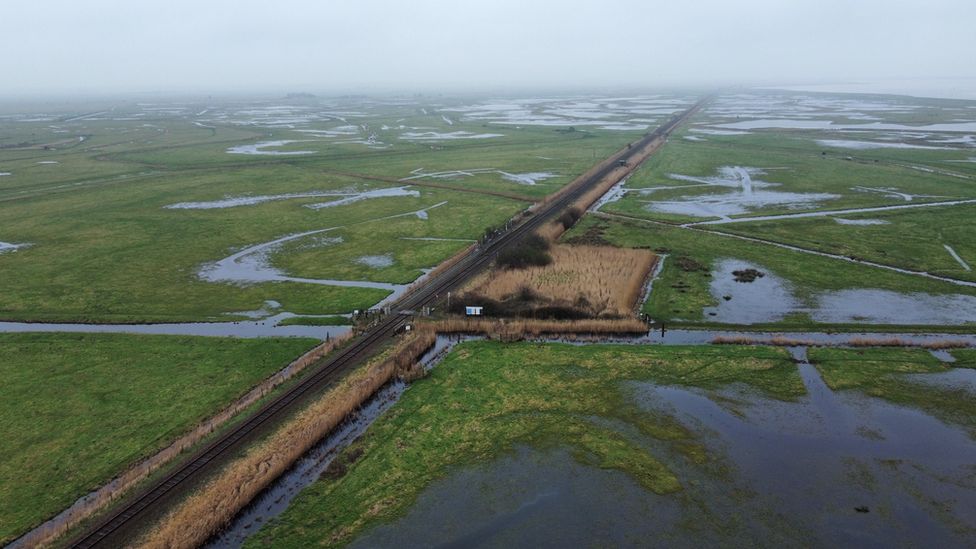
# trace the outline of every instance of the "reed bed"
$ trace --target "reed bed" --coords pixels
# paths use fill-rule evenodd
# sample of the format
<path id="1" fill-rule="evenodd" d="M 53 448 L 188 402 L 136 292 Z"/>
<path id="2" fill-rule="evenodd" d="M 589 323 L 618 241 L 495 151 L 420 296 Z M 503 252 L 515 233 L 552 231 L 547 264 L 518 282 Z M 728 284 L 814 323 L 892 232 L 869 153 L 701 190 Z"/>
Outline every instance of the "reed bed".
<path id="1" fill-rule="evenodd" d="M 849 345 L 853 347 L 918 347 L 931 350 L 940 350 L 958 348 L 963 348 L 971 346 L 968 342 L 959 340 L 943 340 L 916 342 L 898 338 L 855 338 L 850 340 Z"/>
<path id="2" fill-rule="evenodd" d="M 588 334 L 643 335 L 649 331 L 647 325 L 635 319 L 598 320 L 594 319 L 564 321 L 554 320 L 507 320 L 455 318 L 429 324 L 431 330 L 439 334 L 480 334 L 492 339 L 504 341 L 516 341 L 528 338 L 550 335 L 584 335 Z"/>
<path id="3" fill-rule="evenodd" d="M 267 439 L 230 464 L 217 476 L 171 511 L 138 545 L 144 547 L 172 549 L 198 547 L 232 520 L 234 516 L 314 445 L 339 425 L 382 387 L 399 376 L 418 376 L 417 359 L 435 343 L 436 335 L 433 330 L 421 328 L 411 333 L 390 350 L 348 376 L 275 432 Z"/>
<path id="4" fill-rule="evenodd" d="M 553 261 L 549 265 L 519 269 L 494 270 L 478 277 L 469 287 L 470 292 L 500 301 L 515 298 L 527 288 L 544 300 L 575 305 L 585 303 L 597 315 L 625 316 L 630 314 L 643 290 L 645 282 L 655 263 L 657 257 L 649 250 L 593 246 L 555 245 L 549 251 Z"/>
<path id="5" fill-rule="evenodd" d="M 33 547 L 47 544 L 108 505 L 124 493 L 188 449 L 195 445 L 238 414 L 268 394 L 274 389 L 338 347 L 350 338 L 352 334 L 344 334 L 315 347 L 254 387 L 235 401 L 214 415 L 206 419 L 166 447 L 131 467 L 92 493 L 79 500 L 62 512 L 27 533 L 19 540 L 23 547 Z"/>
<path id="6" fill-rule="evenodd" d="M 711 340 L 711 344 L 720 345 L 757 345 L 780 346 L 816 346 L 820 344 L 811 340 L 806 340 L 779 336 L 771 338 L 757 338 L 749 336 L 716 336 Z"/>

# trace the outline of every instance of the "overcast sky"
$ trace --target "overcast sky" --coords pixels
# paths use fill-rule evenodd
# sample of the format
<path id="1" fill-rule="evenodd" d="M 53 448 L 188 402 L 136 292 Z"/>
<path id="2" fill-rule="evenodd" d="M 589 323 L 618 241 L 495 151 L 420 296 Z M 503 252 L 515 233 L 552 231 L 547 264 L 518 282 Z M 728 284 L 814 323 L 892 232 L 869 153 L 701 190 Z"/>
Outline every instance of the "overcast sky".
<path id="1" fill-rule="evenodd" d="M 0 93 L 7 95 L 155 91 L 169 92 L 416 91 L 558 87 L 597 87 L 735 84 L 801 84 L 810 82 L 891 79 L 976 78 L 976 1 L 970 0 L 436 0 L 7 0 L 0 2 Z"/>

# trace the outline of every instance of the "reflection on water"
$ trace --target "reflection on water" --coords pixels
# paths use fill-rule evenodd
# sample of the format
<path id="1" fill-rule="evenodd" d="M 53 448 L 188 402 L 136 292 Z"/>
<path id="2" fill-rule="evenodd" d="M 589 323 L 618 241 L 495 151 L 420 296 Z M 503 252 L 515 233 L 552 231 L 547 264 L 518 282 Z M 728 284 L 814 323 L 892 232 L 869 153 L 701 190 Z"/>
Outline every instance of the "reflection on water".
<path id="1" fill-rule="evenodd" d="M 976 528 L 976 493 L 972 477 L 976 444 L 964 430 L 948 425 L 920 411 L 892 405 L 854 392 L 833 393 L 801 354 L 799 370 L 809 395 L 792 404 L 729 391 L 717 402 L 701 392 L 638 383 L 638 400 L 650 409 L 668 411 L 698 431 L 715 436 L 706 443 L 724 453 L 734 468 L 736 476 L 754 491 L 757 503 L 801 529 L 816 544 L 874 546 L 911 545 L 956 546 L 966 539 L 955 527 Z M 718 403 L 728 399 L 736 402 L 734 410 Z"/>
<path id="2" fill-rule="evenodd" d="M 794 295 L 788 283 L 761 265 L 734 259 L 723 259 L 716 262 L 710 282 L 710 293 L 718 305 L 703 308 L 704 319 L 716 322 L 745 325 L 781 321 L 789 313 L 806 313 L 814 322 L 913 325 L 962 325 L 976 322 L 976 297 L 962 294 L 937 295 L 919 292 L 905 294 L 881 289 L 864 288 L 824 291 L 812 296 L 812 306 L 804 306 Z M 733 271 L 753 269 L 763 272 L 765 276 L 748 283 L 737 282 Z"/>
<path id="3" fill-rule="evenodd" d="M 488 463 L 462 467 L 427 487 L 402 519 L 366 531 L 352 547 L 374 547 L 698 546 L 719 544 L 804 546 L 815 545 L 889 546 L 894 545 L 965 546 L 965 528 L 976 529 L 976 488 L 973 484 L 974 442 L 966 432 L 916 410 L 896 406 L 856 393 L 834 393 L 823 383 L 815 367 L 806 362 L 804 349 L 793 349 L 808 394 L 795 402 L 770 401 L 741 386 L 731 386 L 716 394 L 643 382 L 627 384 L 640 405 L 651 412 L 670 414 L 701 436 L 716 462 L 726 464 L 726 474 L 688 462 L 650 439 L 638 440 L 679 474 L 685 490 L 678 495 L 660 496 L 645 491 L 623 473 L 581 465 L 565 450 L 541 451 L 525 448 Z M 624 428 L 626 436 L 642 437 Z"/>

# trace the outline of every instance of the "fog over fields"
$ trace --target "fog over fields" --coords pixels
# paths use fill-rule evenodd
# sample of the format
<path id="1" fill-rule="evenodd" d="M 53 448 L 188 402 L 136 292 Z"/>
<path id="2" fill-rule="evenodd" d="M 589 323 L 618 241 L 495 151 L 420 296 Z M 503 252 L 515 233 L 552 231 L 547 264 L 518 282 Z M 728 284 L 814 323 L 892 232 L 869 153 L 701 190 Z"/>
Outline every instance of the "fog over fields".
<path id="1" fill-rule="evenodd" d="M 742 84 L 806 85 L 827 83 L 854 86 L 883 81 L 882 91 L 958 96 L 971 92 L 976 66 L 962 53 L 976 51 L 976 4 L 967 0 L 908 1 L 904 0 L 803 0 L 787 2 L 768 0 L 675 2 L 626 0 L 594 1 L 476 1 L 418 0 L 413 2 L 284 0 L 279 2 L 247 0 L 125 2 L 120 0 L 66 1 L 6 2 L 0 7 L 2 95 L 126 92 L 376 91 L 523 89 L 530 88 Z"/>

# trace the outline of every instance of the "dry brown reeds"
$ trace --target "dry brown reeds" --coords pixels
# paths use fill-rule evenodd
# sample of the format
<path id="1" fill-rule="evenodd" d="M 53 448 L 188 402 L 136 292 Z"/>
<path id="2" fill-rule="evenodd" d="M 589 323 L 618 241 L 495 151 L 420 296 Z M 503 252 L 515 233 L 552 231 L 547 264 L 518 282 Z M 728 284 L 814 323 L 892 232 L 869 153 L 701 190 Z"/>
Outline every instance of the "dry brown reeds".
<path id="1" fill-rule="evenodd" d="M 918 347 L 931 350 L 940 350 L 956 348 L 963 348 L 971 346 L 968 342 L 960 340 L 950 340 L 914 341 L 898 338 L 852 338 L 848 343 L 849 346 L 856 347 Z"/>
<path id="2" fill-rule="evenodd" d="M 235 515 L 315 444 L 339 425 L 382 387 L 399 375 L 417 375 L 416 360 L 435 343 L 436 335 L 431 329 L 419 329 L 409 334 L 390 351 L 371 361 L 345 378 L 265 440 L 228 466 L 216 477 L 170 512 L 138 545 L 144 547 L 173 548 L 198 547 L 232 520 Z"/>
<path id="3" fill-rule="evenodd" d="M 492 339 L 504 341 L 515 341 L 527 338 L 549 335 L 591 334 L 642 335 L 648 332 L 647 325 L 635 319 L 600 320 L 593 319 L 564 321 L 554 320 L 532 320 L 528 319 L 512 320 L 475 319 L 467 318 L 454 318 L 429 324 L 431 330 L 439 334 L 480 334 Z"/>
<path id="4" fill-rule="evenodd" d="M 736 336 L 717 336 L 712 339 L 711 343 L 717 345 L 757 345 L 780 346 L 792 347 L 793 346 L 816 346 L 820 344 L 816 341 L 793 338 L 782 336 L 777 336 L 770 338 L 759 338 L 742 335 Z"/>
<path id="5" fill-rule="evenodd" d="M 265 396 L 278 386 L 302 371 L 311 364 L 325 356 L 350 338 L 352 334 L 344 334 L 315 347 L 251 389 L 245 394 L 216 414 L 206 419 L 166 447 L 131 467 L 115 478 L 57 515 L 27 533 L 19 540 L 23 547 L 32 547 L 47 544 L 93 514 L 101 510 L 125 492 L 182 453 L 198 443 L 232 418 Z"/>
<path id="6" fill-rule="evenodd" d="M 549 302 L 562 302 L 572 304 L 584 303 L 597 316 L 628 316 L 642 292 L 646 280 L 657 257 L 649 250 L 579 245 L 557 245 L 551 247 L 549 253 L 553 261 L 549 265 L 519 269 L 493 270 L 478 277 L 469 287 L 469 291 L 500 301 L 508 299 L 527 288 Z"/>

